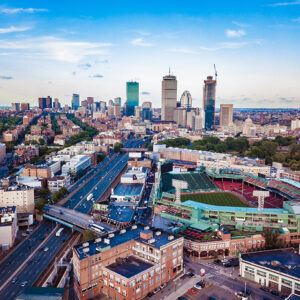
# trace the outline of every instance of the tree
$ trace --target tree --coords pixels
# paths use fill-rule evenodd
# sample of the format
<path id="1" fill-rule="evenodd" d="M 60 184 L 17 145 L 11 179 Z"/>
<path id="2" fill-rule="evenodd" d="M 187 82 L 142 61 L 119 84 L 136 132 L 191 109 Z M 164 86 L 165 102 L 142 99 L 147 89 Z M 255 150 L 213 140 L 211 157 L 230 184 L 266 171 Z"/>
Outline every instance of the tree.
<path id="1" fill-rule="evenodd" d="M 38 192 L 38 195 L 43 198 L 47 198 L 51 193 L 49 189 L 45 188 L 41 188 Z"/>
<path id="2" fill-rule="evenodd" d="M 148 151 L 153 151 L 153 143 L 151 143 L 148 147 Z"/>
<path id="3" fill-rule="evenodd" d="M 64 187 L 60 188 L 57 192 L 55 192 L 52 197 L 52 202 L 55 203 L 56 203 L 66 195 L 69 193 L 66 187 Z"/>
<path id="4" fill-rule="evenodd" d="M 41 145 L 45 145 L 45 140 L 43 138 L 39 138 L 39 144 Z"/>
<path id="5" fill-rule="evenodd" d="M 94 232 L 91 230 L 88 229 L 84 231 L 83 236 L 83 242 L 93 239 L 99 236 Z"/>
<path id="6" fill-rule="evenodd" d="M 99 153 L 97 155 L 97 164 L 98 164 L 102 161 L 104 160 L 105 156 L 105 154 Z"/>
<path id="7" fill-rule="evenodd" d="M 262 235 L 264 236 L 265 240 L 265 247 L 267 250 L 274 249 L 282 248 L 283 247 L 283 243 L 281 239 L 279 239 L 280 233 L 270 228 L 265 228 L 263 231 Z"/>
<path id="8" fill-rule="evenodd" d="M 39 198 L 36 202 L 35 204 L 35 208 L 37 209 L 39 214 L 42 214 L 43 213 L 43 209 L 46 204 L 47 204 L 47 200 L 43 198 Z"/>
<path id="9" fill-rule="evenodd" d="M 119 153 L 117 152 L 121 152 L 120 151 L 123 146 L 123 144 L 121 143 L 115 143 L 114 146 L 114 152 Z"/>

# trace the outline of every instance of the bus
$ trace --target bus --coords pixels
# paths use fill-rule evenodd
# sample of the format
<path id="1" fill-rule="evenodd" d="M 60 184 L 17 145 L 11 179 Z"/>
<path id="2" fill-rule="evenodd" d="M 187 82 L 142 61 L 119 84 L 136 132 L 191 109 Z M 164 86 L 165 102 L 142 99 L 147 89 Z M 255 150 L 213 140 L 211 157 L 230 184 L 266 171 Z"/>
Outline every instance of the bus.
<path id="1" fill-rule="evenodd" d="M 92 225 L 91 223 L 91 227 L 90 225 L 91 229 L 92 229 L 100 233 L 106 230 L 101 226 L 97 224 L 93 223 Z"/>
<path id="2" fill-rule="evenodd" d="M 87 197 L 87 201 L 90 201 L 93 197 L 93 193 L 90 193 Z"/>
<path id="3" fill-rule="evenodd" d="M 64 229 L 65 228 L 61 228 L 56 232 L 56 236 L 59 237 L 60 237 L 62 232 Z"/>

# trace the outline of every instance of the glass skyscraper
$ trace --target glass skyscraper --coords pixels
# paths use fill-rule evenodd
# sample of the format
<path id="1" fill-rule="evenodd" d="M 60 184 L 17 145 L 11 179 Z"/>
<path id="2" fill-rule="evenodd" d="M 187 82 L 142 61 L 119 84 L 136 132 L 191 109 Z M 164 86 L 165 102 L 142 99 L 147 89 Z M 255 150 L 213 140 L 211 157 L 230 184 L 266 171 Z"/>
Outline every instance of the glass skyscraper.
<path id="1" fill-rule="evenodd" d="M 72 108 L 73 110 L 77 110 L 78 109 L 80 105 L 79 104 L 80 101 L 79 96 L 78 94 L 73 94 L 72 97 Z"/>
<path id="2" fill-rule="evenodd" d="M 137 82 L 127 82 L 126 85 L 127 103 L 127 110 L 126 115 L 129 116 L 134 116 L 136 106 L 139 106 L 139 83 Z"/>
<path id="3" fill-rule="evenodd" d="M 208 130 L 212 130 L 214 129 L 215 119 L 215 106 L 216 86 L 216 81 L 215 79 L 214 81 L 212 76 L 208 76 L 206 80 L 204 80 L 203 97 L 203 107 L 205 118 L 205 129 Z"/>

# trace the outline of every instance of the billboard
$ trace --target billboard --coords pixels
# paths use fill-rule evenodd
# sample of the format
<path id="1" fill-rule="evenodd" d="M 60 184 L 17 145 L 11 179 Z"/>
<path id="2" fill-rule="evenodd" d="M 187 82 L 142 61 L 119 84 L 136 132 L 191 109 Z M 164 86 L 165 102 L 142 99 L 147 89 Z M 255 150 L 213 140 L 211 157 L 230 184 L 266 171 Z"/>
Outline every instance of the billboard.
<path id="1" fill-rule="evenodd" d="M 142 153 L 140 152 L 129 152 L 129 158 L 141 158 Z"/>

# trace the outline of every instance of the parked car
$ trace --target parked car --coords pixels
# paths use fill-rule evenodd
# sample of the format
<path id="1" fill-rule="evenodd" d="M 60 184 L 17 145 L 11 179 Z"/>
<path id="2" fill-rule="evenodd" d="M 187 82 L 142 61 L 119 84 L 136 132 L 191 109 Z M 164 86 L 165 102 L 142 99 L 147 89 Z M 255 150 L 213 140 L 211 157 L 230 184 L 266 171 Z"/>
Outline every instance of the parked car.
<path id="1" fill-rule="evenodd" d="M 272 290 L 271 293 L 272 294 L 276 296 L 279 296 L 279 292 L 276 290 Z"/>
<path id="2" fill-rule="evenodd" d="M 160 289 L 162 289 L 166 287 L 167 285 L 167 283 L 163 283 L 160 287 Z"/>
<path id="3" fill-rule="evenodd" d="M 192 289 L 189 289 L 188 292 L 192 294 L 196 294 L 197 293 L 195 289 L 194 291 L 193 287 Z"/>
<path id="4" fill-rule="evenodd" d="M 195 274 L 191 272 L 190 272 L 186 274 L 189 276 L 187 277 L 193 278 L 191 277 L 195 277 Z"/>
<path id="5" fill-rule="evenodd" d="M 269 289 L 267 287 L 263 286 L 259 288 L 262 289 L 260 290 L 267 292 L 269 292 Z"/>
<path id="6" fill-rule="evenodd" d="M 197 289 L 201 289 L 205 287 L 205 283 L 202 281 L 200 281 L 198 282 L 193 286 Z"/>

